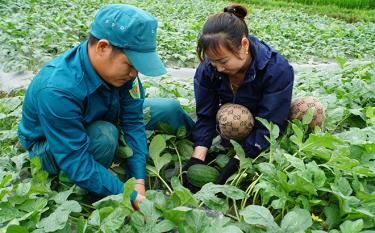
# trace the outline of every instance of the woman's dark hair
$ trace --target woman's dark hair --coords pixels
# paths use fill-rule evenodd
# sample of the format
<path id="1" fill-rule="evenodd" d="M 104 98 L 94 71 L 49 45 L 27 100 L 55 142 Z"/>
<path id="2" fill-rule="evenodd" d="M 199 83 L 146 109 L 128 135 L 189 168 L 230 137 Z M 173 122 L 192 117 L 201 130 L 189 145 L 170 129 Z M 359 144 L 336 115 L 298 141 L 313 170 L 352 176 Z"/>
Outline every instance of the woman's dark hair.
<path id="1" fill-rule="evenodd" d="M 199 59 L 203 61 L 207 50 L 210 50 L 214 53 L 220 53 L 220 46 L 222 46 L 232 53 L 237 54 L 243 37 L 248 35 L 249 33 L 247 25 L 244 20 L 247 14 L 247 9 L 240 5 L 235 4 L 224 8 L 224 12 L 215 14 L 209 17 L 204 25 L 202 30 L 198 38 L 198 42 L 196 51 Z"/>
<path id="2" fill-rule="evenodd" d="M 96 44 L 99 40 L 99 39 L 94 36 L 90 33 L 89 32 L 88 42 L 90 46 L 92 46 Z M 112 53 L 122 52 L 123 51 L 122 48 L 112 45 L 111 44 L 112 48 Z"/>

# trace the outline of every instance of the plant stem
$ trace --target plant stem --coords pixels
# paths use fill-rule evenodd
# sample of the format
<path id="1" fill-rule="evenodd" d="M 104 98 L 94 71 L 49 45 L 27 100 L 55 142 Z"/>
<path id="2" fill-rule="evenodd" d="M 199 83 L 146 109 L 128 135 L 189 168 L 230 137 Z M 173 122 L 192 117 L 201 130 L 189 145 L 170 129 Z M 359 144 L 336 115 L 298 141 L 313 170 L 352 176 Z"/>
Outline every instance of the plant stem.
<path id="1" fill-rule="evenodd" d="M 234 185 L 235 181 L 239 178 L 240 175 L 240 171 L 236 176 L 231 182 L 230 185 Z"/>
<path id="2" fill-rule="evenodd" d="M 257 190 L 254 195 L 252 204 L 254 204 L 252 205 L 256 204 L 256 200 L 258 195 L 259 190 Z"/>
<path id="3" fill-rule="evenodd" d="M 73 221 L 74 222 L 78 222 L 79 218 L 71 216 L 72 215 L 69 215 L 69 219 Z"/>
<path id="4" fill-rule="evenodd" d="M 250 196 L 250 194 L 255 186 L 263 175 L 262 173 L 260 176 L 258 176 L 256 180 L 252 182 L 246 190 L 246 192 L 245 190 L 246 195 L 245 199 L 242 200 L 241 205 L 241 211 L 245 206 L 247 201 Z"/>
<path id="5" fill-rule="evenodd" d="M 234 205 L 234 208 L 236 215 L 238 221 L 240 219 L 238 210 L 236 201 L 233 199 L 232 199 L 234 203 L 233 207 Z"/>
<path id="6" fill-rule="evenodd" d="M 95 207 L 94 206 L 83 203 L 79 203 L 81 206 L 91 209 L 95 210 Z"/>
<path id="7" fill-rule="evenodd" d="M 179 176 L 181 183 L 183 182 L 182 177 L 182 164 L 180 155 L 178 150 L 174 142 L 172 142 L 172 144 L 177 154 L 179 163 Z"/>
<path id="8" fill-rule="evenodd" d="M 229 217 L 237 221 L 239 221 L 239 219 L 237 219 L 237 217 L 227 213 L 224 214 L 224 215 Z"/>
<path id="9" fill-rule="evenodd" d="M 166 187 L 171 194 L 173 192 L 171 188 L 170 187 L 166 182 L 159 174 L 154 172 L 155 171 L 149 170 L 150 171 L 154 173 L 162 182 Z"/>

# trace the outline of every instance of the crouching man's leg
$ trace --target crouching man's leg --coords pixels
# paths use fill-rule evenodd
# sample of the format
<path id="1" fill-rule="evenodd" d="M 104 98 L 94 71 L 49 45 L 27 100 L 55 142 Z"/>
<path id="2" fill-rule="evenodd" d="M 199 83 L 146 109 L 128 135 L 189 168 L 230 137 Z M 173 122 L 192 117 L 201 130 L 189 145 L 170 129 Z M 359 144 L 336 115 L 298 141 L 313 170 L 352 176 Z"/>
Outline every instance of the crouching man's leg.
<path id="1" fill-rule="evenodd" d="M 107 168 L 111 165 L 115 155 L 118 146 L 118 142 L 119 134 L 118 129 L 111 123 L 104 121 L 97 121 L 87 126 L 87 132 L 90 139 L 90 144 L 88 150 L 93 156 L 96 161 L 100 163 Z"/>
<path id="2" fill-rule="evenodd" d="M 88 150 L 95 160 L 107 168 L 110 166 L 114 158 L 118 145 L 118 141 L 119 133 L 116 127 L 111 123 L 104 121 L 96 121 L 86 127 L 87 132 L 90 142 Z M 42 141 L 35 144 L 32 148 L 30 152 L 30 159 L 38 155 L 40 159 L 42 164 L 43 169 L 47 171 L 50 175 L 56 175 L 59 173 L 59 169 L 51 152 L 47 141 Z"/>
<path id="3" fill-rule="evenodd" d="M 168 126 L 175 134 L 180 127 L 185 127 L 186 131 L 190 132 L 194 124 L 194 122 L 187 112 L 183 109 L 178 101 L 174 99 L 168 98 L 146 98 L 144 102 L 144 108 L 150 107 L 151 117 L 150 121 L 146 125 L 146 129 L 151 130 L 165 129 L 165 126 Z"/>

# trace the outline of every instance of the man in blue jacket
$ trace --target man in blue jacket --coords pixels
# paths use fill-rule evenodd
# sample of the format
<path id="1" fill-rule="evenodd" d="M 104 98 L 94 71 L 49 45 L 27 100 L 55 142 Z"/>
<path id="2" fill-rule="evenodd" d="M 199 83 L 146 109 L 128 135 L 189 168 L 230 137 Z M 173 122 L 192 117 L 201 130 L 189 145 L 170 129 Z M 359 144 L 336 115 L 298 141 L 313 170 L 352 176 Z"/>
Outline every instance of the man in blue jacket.
<path id="1" fill-rule="evenodd" d="M 125 141 L 134 153 L 127 161 L 125 170 L 128 178 L 136 177 L 135 191 L 130 197 L 136 208 L 138 202 L 145 194 L 146 161 L 148 152 L 143 113 L 144 91 L 138 76 L 138 71 L 147 76 L 159 76 L 167 72 L 156 52 L 156 40 L 157 22 L 155 18 L 139 8 L 123 4 L 113 4 L 102 7 L 97 13 L 91 26 L 89 39 L 64 53 L 47 64 L 32 81 L 25 96 L 22 118 L 18 133 L 21 143 L 29 152 L 31 158 L 39 155 L 43 168 L 54 176 L 62 171 L 69 179 L 81 187 L 102 196 L 123 193 L 123 183 L 108 170 L 117 149 L 119 133 L 117 126 L 123 131 Z M 175 109 L 180 107 L 175 100 L 159 100 L 149 100 L 145 105 L 151 107 L 152 120 L 149 124 L 154 125 L 159 121 L 170 123 L 176 128 L 182 125 L 191 127 L 193 123 L 185 113 Z M 168 121 L 167 117 L 172 115 L 177 117 Z M 182 113 L 177 116 L 176 112 Z"/>

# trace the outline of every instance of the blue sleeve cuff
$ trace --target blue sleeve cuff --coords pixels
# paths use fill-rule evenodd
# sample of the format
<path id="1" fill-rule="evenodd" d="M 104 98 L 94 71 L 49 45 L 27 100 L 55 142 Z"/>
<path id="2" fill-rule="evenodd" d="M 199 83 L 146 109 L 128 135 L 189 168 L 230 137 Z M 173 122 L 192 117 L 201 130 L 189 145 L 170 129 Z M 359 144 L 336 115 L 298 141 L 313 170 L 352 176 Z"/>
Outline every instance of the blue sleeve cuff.
<path id="1" fill-rule="evenodd" d="M 135 191 L 133 191 L 130 196 L 131 205 L 132 204 L 133 204 L 136 198 L 137 194 L 137 192 Z"/>

